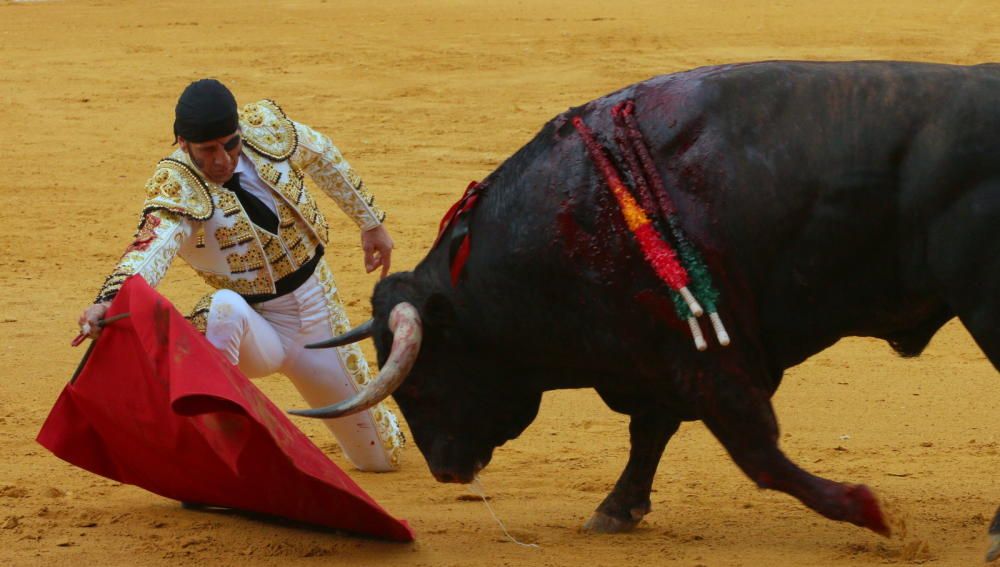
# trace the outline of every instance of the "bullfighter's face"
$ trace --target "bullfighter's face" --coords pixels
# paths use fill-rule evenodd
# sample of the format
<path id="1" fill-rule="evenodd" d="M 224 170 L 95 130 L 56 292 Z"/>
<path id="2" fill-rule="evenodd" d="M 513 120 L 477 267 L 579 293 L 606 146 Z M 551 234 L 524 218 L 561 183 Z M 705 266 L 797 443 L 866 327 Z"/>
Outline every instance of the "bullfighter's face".
<path id="1" fill-rule="evenodd" d="M 180 146 L 190 157 L 192 161 L 209 181 L 219 184 L 227 182 L 232 176 L 238 163 L 239 155 L 242 149 L 241 133 L 238 131 L 230 135 L 202 142 L 190 142 L 178 136 L 178 142 Z"/>

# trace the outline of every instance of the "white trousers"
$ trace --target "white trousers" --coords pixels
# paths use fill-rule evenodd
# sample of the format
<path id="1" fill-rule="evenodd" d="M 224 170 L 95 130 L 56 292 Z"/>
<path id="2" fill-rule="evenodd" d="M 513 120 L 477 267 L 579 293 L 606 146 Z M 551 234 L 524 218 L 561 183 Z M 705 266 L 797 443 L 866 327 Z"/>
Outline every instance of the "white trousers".
<path id="1" fill-rule="evenodd" d="M 329 301 L 323 287 L 314 275 L 295 291 L 281 297 L 250 306 L 239 294 L 229 290 L 219 290 L 213 294 L 206 327 L 205 337 L 248 377 L 256 378 L 279 372 L 288 377 L 310 406 L 319 407 L 338 402 L 356 393 L 360 386 L 347 370 L 341 349 L 305 349 L 303 345 L 331 338 L 333 334 L 331 310 L 338 310 L 337 316 L 344 317 L 342 305 L 335 301 Z M 379 407 L 342 418 L 323 420 L 337 440 L 348 460 L 361 471 L 390 471 L 396 468 L 392 445 L 385 437 L 401 436 L 394 416 L 387 408 Z M 367 377 L 367 365 L 355 345 L 350 363 L 366 365 L 362 369 Z"/>

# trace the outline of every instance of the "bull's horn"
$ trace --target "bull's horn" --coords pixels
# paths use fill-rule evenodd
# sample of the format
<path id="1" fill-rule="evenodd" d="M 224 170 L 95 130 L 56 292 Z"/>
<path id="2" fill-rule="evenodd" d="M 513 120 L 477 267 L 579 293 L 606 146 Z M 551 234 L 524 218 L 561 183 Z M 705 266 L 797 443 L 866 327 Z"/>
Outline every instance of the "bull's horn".
<path id="1" fill-rule="evenodd" d="M 353 343 L 368 338 L 372 336 L 373 319 L 370 319 L 365 322 L 350 330 L 342 334 L 327 340 L 315 343 L 304 345 L 308 349 L 314 349 L 338 347 Z"/>
<path id="2" fill-rule="evenodd" d="M 394 336 L 391 351 L 387 361 L 375 379 L 351 398 L 326 407 L 307 410 L 292 410 L 288 412 L 294 415 L 318 418 L 334 418 L 352 414 L 368 409 L 385 399 L 399 387 L 408 375 L 419 353 L 422 337 L 422 326 L 418 310 L 409 303 L 401 302 L 394 307 L 389 318 L 389 327 Z"/>

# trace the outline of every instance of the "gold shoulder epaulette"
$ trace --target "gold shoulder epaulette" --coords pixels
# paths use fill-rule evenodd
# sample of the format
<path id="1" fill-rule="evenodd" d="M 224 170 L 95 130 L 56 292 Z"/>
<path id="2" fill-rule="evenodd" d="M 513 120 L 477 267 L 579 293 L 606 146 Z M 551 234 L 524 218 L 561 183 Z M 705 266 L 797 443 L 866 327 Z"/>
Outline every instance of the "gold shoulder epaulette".
<path id="1" fill-rule="evenodd" d="M 206 184 L 189 166 L 173 158 L 167 158 L 160 161 L 155 172 L 145 186 L 147 196 L 143 211 L 143 215 L 155 209 L 164 209 L 197 220 L 205 220 L 212 216 L 214 207 Z"/>
<path id="2" fill-rule="evenodd" d="M 297 148 L 298 139 L 294 124 L 274 101 L 266 99 L 245 105 L 240 112 L 240 123 L 245 144 L 253 150 L 266 157 L 276 161 L 283 161 L 289 158 Z"/>

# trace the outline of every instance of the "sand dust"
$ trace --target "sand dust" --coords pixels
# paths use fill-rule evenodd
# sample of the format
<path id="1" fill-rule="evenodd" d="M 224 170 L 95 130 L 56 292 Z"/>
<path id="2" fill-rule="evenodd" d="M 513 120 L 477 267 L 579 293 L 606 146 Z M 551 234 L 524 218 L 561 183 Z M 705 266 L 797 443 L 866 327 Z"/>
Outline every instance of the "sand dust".
<path id="1" fill-rule="evenodd" d="M 999 502 L 997 409 L 1000 404 L 999 376 L 955 321 L 940 332 L 920 360 L 899 360 L 882 342 L 848 339 L 789 372 L 775 400 L 787 453 L 808 469 L 834 479 L 868 483 L 906 520 L 906 536 L 887 541 L 857 527 L 826 521 L 786 495 L 755 490 L 700 423 L 683 426 L 666 451 L 652 497 L 654 511 L 635 533 L 615 536 L 584 535 L 579 528 L 611 487 L 627 459 L 627 423 L 587 391 L 547 393 L 538 420 L 521 438 L 499 449 L 483 477 L 494 510 L 515 538 L 542 546 L 530 550 L 509 543 L 479 499 L 468 499 L 466 488 L 435 483 L 415 447 L 406 451 L 402 473 L 352 475 L 394 514 L 409 519 L 419 536 L 412 546 L 384 543 L 232 515 L 182 510 L 175 502 L 86 473 L 56 459 L 32 440 L 84 349 L 69 349 L 78 312 L 89 303 L 137 224 L 142 188 L 156 161 L 169 151 L 173 103 L 185 83 L 201 76 L 217 76 L 243 101 L 274 97 L 295 118 L 331 135 L 378 195 L 398 245 L 393 268 L 412 268 L 433 241 L 437 220 L 470 180 L 483 178 L 558 112 L 640 79 L 702 65 L 760 59 L 898 59 L 966 63 L 1000 60 L 1000 12 L 993 1 L 641 2 L 585 0 L 563 8 L 544 2 L 396 2 L 301 0 L 277 3 L 192 2 L 170 7 L 151 2 L 0 2 L 0 209 L 2 309 L 0 316 L 0 565 L 504 565 L 854 566 L 891 564 L 974 565 L 981 563 L 987 523 Z M 364 275 L 357 234 L 324 197 L 338 247 L 329 255 L 353 320 L 366 317 L 373 276 Z M 185 311 L 206 289 L 190 270 L 179 264 L 161 288 Z M 259 381 L 281 408 L 301 404 L 292 386 L 279 377 Z M 321 423 L 296 420 L 337 463 L 345 463 Z"/>

